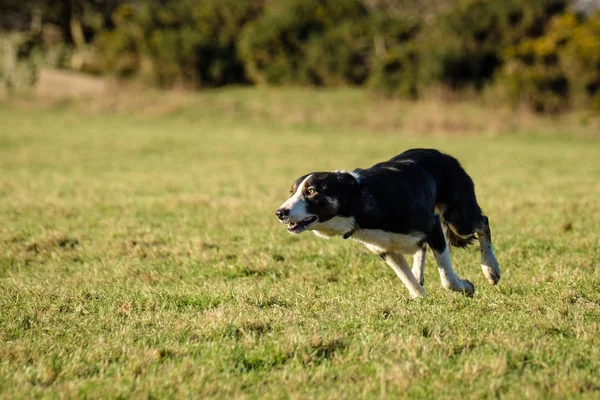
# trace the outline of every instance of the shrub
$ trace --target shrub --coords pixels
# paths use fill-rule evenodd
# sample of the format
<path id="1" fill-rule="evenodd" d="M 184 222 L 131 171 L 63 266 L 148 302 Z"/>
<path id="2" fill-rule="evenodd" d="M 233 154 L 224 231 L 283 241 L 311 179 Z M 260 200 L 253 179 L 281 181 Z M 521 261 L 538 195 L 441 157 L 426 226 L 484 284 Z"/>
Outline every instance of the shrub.
<path id="1" fill-rule="evenodd" d="M 257 16 L 262 8 L 262 3 L 250 0 L 207 0 L 200 2 L 189 0 L 166 2 L 154 0 L 137 5 L 123 4 L 113 13 L 114 30 L 103 32 L 97 39 L 96 44 L 106 56 L 107 68 L 120 75 L 141 75 L 152 82 L 164 86 L 189 83 L 193 86 L 215 86 L 246 81 L 243 65 L 237 55 L 237 40 L 245 24 Z"/>
<path id="2" fill-rule="evenodd" d="M 578 24 L 573 24 L 571 33 L 561 54 L 561 62 L 572 86 L 575 99 L 582 102 L 587 106 L 600 111 L 600 11 Z"/>
<path id="3" fill-rule="evenodd" d="M 350 67 L 354 72 L 343 71 L 346 67 L 341 65 L 343 61 L 335 60 L 336 55 L 351 61 L 361 60 L 364 44 L 352 42 L 351 24 L 361 26 L 364 19 L 368 17 L 368 12 L 360 0 L 290 0 L 275 3 L 265 11 L 264 15 L 246 28 L 242 34 L 240 45 L 240 56 L 244 61 L 249 77 L 254 81 L 260 83 L 296 83 L 300 84 L 339 81 L 344 81 L 343 75 L 347 73 L 351 79 L 365 80 L 359 77 L 365 73 L 356 71 L 363 67 L 354 65 Z M 317 65 L 318 58 L 326 56 L 325 65 Z M 339 48 L 334 48 L 339 39 Z M 337 54 L 331 55 L 332 50 Z"/>
<path id="4" fill-rule="evenodd" d="M 372 67 L 368 84 L 371 89 L 387 95 L 393 95 L 411 98 L 416 98 L 418 94 L 418 76 L 420 56 L 415 40 L 420 30 L 420 23 L 409 19 L 394 19 L 380 16 L 376 21 L 376 28 L 374 38 L 376 43 L 374 52 L 372 56 Z"/>
<path id="5" fill-rule="evenodd" d="M 552 16 L 564 10 L 567 2 L 563 0 L 533 0 L 525 2 L 517 0 L 497 1 L 475 0 L 462 0 L 440 17 L 425 30 L 420 47 L 428 50 L 424 52 L 421 77 L 425 83 L 441 83 L 453 89 L 458 89 L 470 86 L 480 89 L 493 78 L 495 71 L 502 65 L 502 51 L 507 47 L 518 43 L 525 38 L 543 35 L 547 23 Z"/>
<path id="6" fill-rule="evenodd" d="M 600 109 L 600 12 L 587 19 L 581 19 L 571 13 L 557 17 L 552 21 L 546 34 L 538 38 L 526 39 L 514 46 L 508 48 L 504 53 L 505 65 L 498 77 L 498 83 L 506 87 L 510 101 L 514 106 L 523 103 L 539 112 L 552 113 L 563 111 L 575 103 Z"/>
<path id="7" fill-rule="evenodd" d="M 51 45 L 45 42 L 41 33 L 21 32 L 11 32 L 7 34 L 0 34 L 0 94 L 11 91 L 20 92 L 28 89 L 35 84 L 38 70 L 42 66 L 48 66 L 56 68 L 62 68 L 69 67 L 72 55 L 72 49 L 63 42 L 59 42 Z"/>
<path id="8" fill-rule="evenodd" d="M 321 86 L 362 85 L 369 75 L 369 62 L 372 46 L 372 36 L 368 25 L 365 20 L 357 23 L 347 21 L 326 31 L 321 35 L 312 37 L 305 46 L 305 58 L 307 77 L 310 83 Z"/>
<path id="9" fill-rule="evenodd" d="M 415 96 L 418 57 L 414 46 L 409 44 L 418 31 L 419 24 L 405 19 L 391 17 L 375 9 L 364 8 L 362 0 L 293 0 L 275 4 L 267 10 L 264 16 L 248 26 L 242 34 L 240 53 L 252 80 L 259 83 L 280 84 L 291 83 L 329 86 L 348 85 L 362 85 L 368 82 L 369 87 L 389 94 Z"/>
<path id="10" fill-rule="evenodd" d="M 376 91 L 391 96 L 398 96 L 416 99 L 418 96 L 418 54 L 414 49 L 412 45 L 406 46 L 398 46 L 388 52 L 384 55 L 378 58 L 374 65 L 371 77 L 369 82 L 369 86 Z"/>

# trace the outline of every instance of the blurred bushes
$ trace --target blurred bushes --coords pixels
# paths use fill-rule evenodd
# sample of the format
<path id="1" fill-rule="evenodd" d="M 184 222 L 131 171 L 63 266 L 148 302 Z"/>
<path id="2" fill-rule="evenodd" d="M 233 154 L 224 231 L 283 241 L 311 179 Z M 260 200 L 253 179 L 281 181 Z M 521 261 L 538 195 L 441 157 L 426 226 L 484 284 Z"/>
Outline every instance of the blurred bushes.
<path id="1" fill-rule="evenodd" d="M 25 90 L 35 84 L 37 73 L 37 66 L 44 65 L 59 68 L 69 68 L 73 50 L 68 45 L 61 41 L 52 42 L 48 40 L 48 29 L 41 34 L 33 34 L 29 32 L 11 32 L 0 36 L 0 96 L 10 91 L 20 91 Z"/>
<path id="2" fill-rule="evenodd" d="M 406 90 L 407 83 L 397 77 L 409 78 L 408 70 L 414 67 L 414 54 L 400 50 L 409 40 L 414 38 L 418 30 L 418 23 L 411 23 L 406 20 L 388 17 L 384 13 L 369 9 L 359 0 L 291 0 L 275 4 L 266 10 L 264 15 L 246 28 L 241 37 L 240 53 L 252 80 L 259 83 L 280 84 L 284 83 L 307 84 L 322 86 L 361 85 L 368 81 L 370 86 L 391 93 L 410 94 L 412 90 Z M 388 70 L 395 76 L 388 78 L 382 72 Z"/>
<path id="3" fill-rule="evenodd" d="M 258 16 L 263 6 L 260 2 L 244 0 L 204 0 L 200 2 L 191 0 L 169 1 L 152 0 L 137 5 L 123 4 L 114 11 L 112 18 L 114 29 L 101 32 L 96 39 L 96 45 L 105 57 L 107 69 L 121 76 L 139 75 L 146 80 L 162 86 L 184 85 L 191 86 L 215 86 L 246 81 L 244 67 L 237 54 L 237 42 L 244 25 Z"/>
<path id="4" fill-rule="evenodd" d="M 425 83 L 440 83 L 452 89 L 459 89 L 470 86 L 480 91 L 491 80 L 502 63 L 502 51 L 507 47 L 515 44 L 526 38 L 542 35 L 546 25 L 552 16 L 563 11 L 566 6 L 566 0 L 530 0 L 526 1 L 514 0 L 495 1 L 483 0 L 463 0 L 451 8 L 426 29 L 423 35 L 423 45 L 427 50 L 423 55 L 422 78 Z"/>
<path id="5" fill-rule="evenodd" d="M 366 65 L 370 46 L 367 20 L 370 14 L 359 0 L 289 0 L 276 2 L 265 10 L 264 15 L 246 28 L 242 34 L 240 45 L 240 54 L 253 81 L 261 83 L 284 83 L 317 84 L 362 83 L 367 77 Z"/>
<path id="6" fill-rule="evenodd" d="M 420 22 L 410 19 L 401 20 L 380 15 L 374 22 L 376 28 L 373 37 L 374 52 L 371 61 L 371 69 L 368 84 L 371 89 L 387 95 L 405 97 L 414 99 L 418 97 L 418 79 L 420 56 L 417 40 L 421 27 Z"/>
<path id="7" fill-rule="evenodd" d="M 506 49 L 504 53 L 504 67 L 497 80 L 499 84 L 504 84 L 513 105 L 524 103 L 539 112 L 552 113 L 560 112 L 572 106 L 580 106 L 600 110 L 600 12 L 586 19 L 582 19 L 572 14 L 561 15 L 552 20 L 545 35 L 521 41 L 517 44 Z"/>
<path id="8" fill-rule="evenodd" d="M 65 3 L 60 12 L 49 9 L 45 14 L 64 40 L 41 39 L 41 31 L 31 34 L 13 49 L 18 59 L 93 72 L 140 78 L 151 84 L 167 87 L 177 86 L 202 87 L 244 83 L 331 86 L 359 85 L 384 94 L 416 98 L 430 87 L 442 87 L 454 91 L 484 91 L 490 88 L 505 95 L 513 106 L 524 104 L 539 112 L 554 113 L 574 107 L 600 108 L 600 16 L 570 14 L 568 0 L 504 0 L 236 0 L 96 0 Z M 46 3 L 27 0 L 31 10 L 38 9 Z M 67 23 L 59 18 L 67 13 L 70 19 Z"/>

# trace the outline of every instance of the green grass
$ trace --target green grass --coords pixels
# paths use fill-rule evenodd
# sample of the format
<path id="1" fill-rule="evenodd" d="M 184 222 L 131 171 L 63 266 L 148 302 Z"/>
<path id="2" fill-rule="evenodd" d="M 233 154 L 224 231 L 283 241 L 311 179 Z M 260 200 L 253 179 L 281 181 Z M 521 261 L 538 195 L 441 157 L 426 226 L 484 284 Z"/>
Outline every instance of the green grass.
<path id="1" fill-rule="evenodd" d="M 277 123 L 275 118 L 221 112 L 224 94 L 207 94 L 194 104 L 161 116 L 143 117 L 134 113 L 106 114 L 83 113 L 68 107 L 34 108 L 0 105 L 0 398 L 44 397 L 139 398 L 193 397 L 292 398 L 596 398 L 600 397 L 600 141 L 561 135 L 544 136 L 518 133 L 488 137 L 418 136 L 311 121 Z M 389 266 L 356 243 L 339 239 L 323 240 L 309 233 L 290 236 L 274 217 L 274 210 L 286 197 L 294 178 L 309 171 L 365 167 L 415 146 L 435 147 L 457 156 L 476 182 L 478 199 L 490 219 L 503 276 L 499 286 L 491 287 L 480 272 L 478 246 L 452 252 L 456 271 L 477 286 L 474 299 L 442 290 L 430 252 L 426 269 L 427 298 L 413 302 Z M 334 110 L 340 94 L 319 93 L 319 101 Z M 258 89 L 238 92 L 254 102 Z"/>

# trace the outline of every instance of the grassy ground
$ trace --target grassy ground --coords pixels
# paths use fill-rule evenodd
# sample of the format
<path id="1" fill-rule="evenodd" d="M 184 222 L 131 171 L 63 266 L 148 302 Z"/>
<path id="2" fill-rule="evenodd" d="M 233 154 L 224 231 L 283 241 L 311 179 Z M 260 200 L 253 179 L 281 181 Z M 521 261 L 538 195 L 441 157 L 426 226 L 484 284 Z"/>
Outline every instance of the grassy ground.
<path id="1" fill-rule="evenodd" d="M 409 136 L 387 130 L 309 120 L 263 118 L 245 106 L 265 94 L 255 90 L 237 92 L 241 103 L 231 101 L 229 92 L 198 98 L 196 104 L 153 116 L 76 112 L 70 107 L 35 109 L 0 104 L 0 397 L 121 397 L 362 398 L 466 398 L 598 398 L 600 391 L 600 144 L 596 139 L 519 133 L 491 136 Z M 413 302 L 389 266 L 357 244 L 339 239 L 322 240 L 309 233 L 292 237 L 277 222 L 273 211 L 286 198 L 292 180 L 307 171 L 365 167 L 415 146 L 437 147 L 458 157 L 476 182 L 478 198 L 490 219 L 503 276 L 498 287 L 490 287 L 479 270 L 477 246 L 452 253 L 457 272 L 477 285 L 474 299 L 443 291 L 430 253 L 426 269 L 427 298 Z M 333 110 L 339 94 L 320 93 L 314 101 Z M 312 105 L 309 92 L 302 102 Z M 340 113 L 352 114 L 345 106 Z"/>

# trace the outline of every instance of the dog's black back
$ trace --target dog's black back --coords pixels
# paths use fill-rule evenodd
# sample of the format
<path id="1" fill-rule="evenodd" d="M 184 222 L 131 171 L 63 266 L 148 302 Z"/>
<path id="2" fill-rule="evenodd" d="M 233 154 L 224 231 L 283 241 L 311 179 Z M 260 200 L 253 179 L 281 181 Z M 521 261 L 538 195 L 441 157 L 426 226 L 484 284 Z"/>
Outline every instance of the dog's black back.
<path id="1" fill-rule="evenodd" d="M 457 159 L 433 149 L 411 149 L 395 157 L 390 161 L 397 161 L 410 160 L 417 163 L 428 171 L 435 181 L 437 190 L 436 199 L 436 205 L 446 229 L 447 238 L 451 245 L 458 247 L 467 247 L 473 240 L 472 234 L 481 223 L 482 211 L 477 202 L 473 180 L 464 170 Z"/>
<path id="2" fill-rule="evenodd" d="M 353 172 L 359 179 L 363 192 L 371 195 L 373 199 L 367 203 L 373 203 L 362 216 L 359 209 L 357 221 L 361 226 L 387 230 L 405 234 L 407 228 L 422 227 L 426 229 L 429 223 L 423 220 L 428 215 L 420 210 L 413 208 L 423 206 L 431 212 L 437 211 L 440 215 L 449 244 L 458 247 L 466 247 L 472 242 L 476 228 L 481 222 L 482 212 L 477 202 L 473 182 L 456 159 L 437 150 L 420 148 L 406 151 L 388 161 L 379 163 L 368 169 L 358 169 Z"/>

